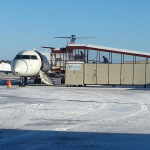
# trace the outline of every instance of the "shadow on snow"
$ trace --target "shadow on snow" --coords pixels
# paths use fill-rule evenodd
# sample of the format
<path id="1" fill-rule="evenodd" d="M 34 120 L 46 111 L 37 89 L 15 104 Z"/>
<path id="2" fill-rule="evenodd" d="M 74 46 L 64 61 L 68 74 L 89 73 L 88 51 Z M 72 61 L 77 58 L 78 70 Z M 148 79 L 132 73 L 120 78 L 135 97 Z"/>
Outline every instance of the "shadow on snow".
<path id="1" fill-rule="evenodd" d="M 70 150 L 70 149 L 77 150 L 91 149 L 98 150 L 96 149 L 109 150 L 134 150 L 132 149 L 140 150 L 144 149 L 145 150 L 149 150 L 150 148 L 150 144 L 149 140 L 150 138 L 150 134 L 134 134 L 128 133 L 130 134 L 122 133 L 107 133 L 85 132 L 75 132 L 67 131 L 69 132 L 63 131 L 50 131 L 30 130 L 8 129 L 1 129 L 0 132 L 0 149 L 5 150 L 18 150 L 22 149 L 37 150 L 37 149 L 44 150 L 50 150 L 48 149 L 57 150 L 63 150 L 61 149 Z"/>

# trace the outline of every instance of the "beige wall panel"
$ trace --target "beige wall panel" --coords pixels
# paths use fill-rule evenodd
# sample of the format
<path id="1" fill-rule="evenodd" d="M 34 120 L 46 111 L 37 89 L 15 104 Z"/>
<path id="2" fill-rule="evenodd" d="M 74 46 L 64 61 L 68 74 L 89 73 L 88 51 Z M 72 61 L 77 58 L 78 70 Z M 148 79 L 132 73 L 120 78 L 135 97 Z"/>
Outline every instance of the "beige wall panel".
<path id="1" fill-rule="evenodd" d="M 146 84 L 150 84 L 150 64 L 147 64 L 146 67 Z"/>
<path id="2" fill-rule="evenodd" d="M 75 77 L 74 76 L 76 75 L 72 74 L 66 74 L 65 77 L 65 84 L 68 85 L 73 85 L 75 81 L 74 80 Z"/>
<path id="3" fill-rule="evenodd" d="M 109 64 L 109 84 L 120 84 L 120 73 L 121 69 L 120 71 L 121 67 L 121 64 Z"/>
<path id="4" fill-rule="evenodd" d="M 88 73 L 94 72 L 95 69 L 96 71 L 96 64 L 85 64 L 85 72 Z"/>
<path id="5" fill-rule="evenodd" d="M 83 85 L 83 74 L 75 74 L 74 79 L 74 85 Z"/>
<path id="6" fill-rule="evenodd" d="M 85 76 L 84 83 L 85 84 L 96 84 L 96 76 L 93 74 L 85 74 L 84 78 Z"/>
<path id="7" fill-rule="evenodd" d="M 132 85 L 133 83 L 133 64 L 122 64 L 121 73 L 121 84 L 128 85 Z"/>
<path id="8" fill-rule="evenodd" d="M 136 85 L 145 85 L 145 64 L 134 64 L 134 71 L 133 84 Z"/>
<path id="9" fill-rule="evenodd" d="M 76 65 L 81 65 L 81 70 L 69 70 L 69 63 L 67 65 L 66 63 L 66 74 L 83 74 L 84 69 L 83 71 L 84 68 L 84 64 L 82 64 L 76 63 L 78 64 L 74 63 L 70 63 L 71 64 Z"/>
<path id="10" fill-rule="evenodd" d="M 69 68 L 69 64 L 66 64 L 66 68 L 65 73 L 68 74 L 74 74 L 74 70 L 68 70 Z"/>
<path id="11" fill-rule="evenodd" d="M 81 66 L 81 70 L 75 70 L 75 74 L 83 74 L 84 70 L 84 64 L 80 64 Z"/>
<path id="12" fill-rule="evenodd" d="M 84 64 L 82 64 L 77 63 L 77 68 L 79 64 L 80 65 L 81 65 L 81 70 L 69 70 L 69 64 L 72 64 L 72 63 L 68 63 L 68 64 L 66 64 L 65 83 L 67 85 L 83 85 L 83 75 L 84 69 L 83 71 L 84 67 Z M 76 63 L 73 63 L 74 66 L 75 64 L 76 66 Z"/>
<path id="13" fill-rule="evenodd" d="M 83 74 L 66 74 L 65 79 L 65 85 L 83 85 Z"/>
<path id="14" fill-rule="evenodd" d="M 97 64 L 97 84 L 108 84 L 108 64 Z"/>
<path id="15" fill-rule="evenodd" d="M 85 69 L 84 80 L 84 84 L 96 84 L 96 75 L 97 77 L 96 68 L 96 64 L 85 64 Z"/>

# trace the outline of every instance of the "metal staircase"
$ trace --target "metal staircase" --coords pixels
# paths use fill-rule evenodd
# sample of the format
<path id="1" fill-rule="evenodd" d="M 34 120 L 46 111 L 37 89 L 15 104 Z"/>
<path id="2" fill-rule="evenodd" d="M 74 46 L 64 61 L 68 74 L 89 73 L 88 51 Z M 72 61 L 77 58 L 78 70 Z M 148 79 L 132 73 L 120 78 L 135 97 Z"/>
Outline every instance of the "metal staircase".
<path id="1" fill-rule="evenodd" d="M 45 84 L 50 85 L 54 85 L 54 83 L 50 77 L 48 77 L 46 73 L 40 70 L 39 74 L 41 79 Z"/>

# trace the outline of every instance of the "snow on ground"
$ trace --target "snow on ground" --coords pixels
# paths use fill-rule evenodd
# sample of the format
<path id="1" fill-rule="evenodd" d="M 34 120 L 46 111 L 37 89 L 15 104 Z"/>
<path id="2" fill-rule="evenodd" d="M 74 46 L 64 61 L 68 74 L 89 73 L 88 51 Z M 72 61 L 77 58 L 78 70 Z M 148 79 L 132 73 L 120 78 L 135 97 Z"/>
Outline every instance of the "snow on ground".
<path id="1" fill-rule="evenodd" d="M 0 71 L 11 71 L 11 65 L 7 63 L 3 63 L 3 61 L 0 65 Z"/>
<path id="2" fill-rule="evenodd" d="M 119 149 L 126 150 L 142 150 L 142 149 L 146 150 L 150 149 L 150 105 L 150 88 L 134 87 L 119 87 L 113 88 L 109 86 L 81 87 L 50 86 L 43 85 L 42 86 L 30 84 L 24 88 L 14 84 L 11 88 L 7 88 L 6 85 L 1 84 L 0 89 L 0 149 L 7 150 L 18 150 L 22 149 L 33 150 L 46 150 L 50 149 L 55 150 L 71 150 L 69 149 L 78 150 L 92 149 L 113 150 Z"/>

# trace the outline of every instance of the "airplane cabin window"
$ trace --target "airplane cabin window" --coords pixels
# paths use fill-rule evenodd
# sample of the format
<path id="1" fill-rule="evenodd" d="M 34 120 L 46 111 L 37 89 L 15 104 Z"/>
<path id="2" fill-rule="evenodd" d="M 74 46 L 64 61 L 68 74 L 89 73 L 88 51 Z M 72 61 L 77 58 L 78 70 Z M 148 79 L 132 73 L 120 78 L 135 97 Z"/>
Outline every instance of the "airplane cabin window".
<path id="1" fill-rule="evenodd" d="M 22 59 L 30 59 L 30 55 L 24 55 L 23 54 Z"/>
<path id="2" fill-rule="evenodd" d="M 31 55 L 31 59 L 37 59 L 37 56 L 33 55 Z"/>
<path id="3" fill-rule="evenodd" d="M 15 59 L 21 59 L 22 57 L 22 55 L 16 55 Z"/>

